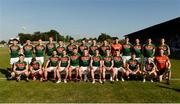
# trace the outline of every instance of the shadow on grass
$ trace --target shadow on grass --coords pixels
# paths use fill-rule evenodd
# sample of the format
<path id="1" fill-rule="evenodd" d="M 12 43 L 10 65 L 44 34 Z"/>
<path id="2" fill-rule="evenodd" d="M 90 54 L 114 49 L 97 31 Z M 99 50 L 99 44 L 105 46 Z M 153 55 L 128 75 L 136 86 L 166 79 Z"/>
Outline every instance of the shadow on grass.
<path id="1" fill-rule="evenodd" d="M 168 86 L 157 85 L 158 87 L 168 89 L 173 90 L 179 92 L 180 92 L 180 87 L 179 89 L 177 88 L 168 87 Z"/>
<path id="2" fill-rule="evenodd" d="M 10 70 L 8 68 L 6 69 L 0 68 L 0 73 L 3 74 L 5 78 L 7 78 L 11 75 L 10 74 L 8 70 Z"/>

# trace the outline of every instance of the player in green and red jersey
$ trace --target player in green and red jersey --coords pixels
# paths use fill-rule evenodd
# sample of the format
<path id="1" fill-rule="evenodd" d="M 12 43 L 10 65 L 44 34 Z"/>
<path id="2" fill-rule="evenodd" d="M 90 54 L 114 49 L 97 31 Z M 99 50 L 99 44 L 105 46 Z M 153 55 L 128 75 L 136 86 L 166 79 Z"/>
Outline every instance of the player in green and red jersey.
<path id="1" fill-rule="evenodd" d="M 88 50 L 88 47 L 86 45 L 86 40 L 82 40 L 82 43 L 79 47 L 78 51 L 82 56 L 84 52 L 84 50 Z"/>
<path id="2" fill-rule="evenodd" d="M 19 56 L 19 61 L 17 61 L 17 62 L 13 64 L 13 72 L 10 74 L 14 77 L 15 76 L 16 77 L 16 81 L 20 81 L 21 77 L 21 75 L 25 75 L 26 77 L 26 81 L 30 80 L 28 78 L 29 74 L 28 69 L 28 65 L 24 60 L 24 56 L 25 55 L 21 54 Z"/>
<path id="3" fill-rule="evenodd" d="M 53 51 L 57 50 L 56 49 L 56 46 L 53 42 L 53 37 L 49 37 L 49 43 L 46 44 L 46 49 L 47 59 L 52 56 Z"/>
<path id="4" fill-rule="evenodd" d="M 58 44 L 59 44 L 57 48 L 56 47 L 57 54 L 58 56 L 62 56 L 63 55 L 63 51 L 67 49 L 64 47 L 64 44 L 62 40 L 59 40 Z"/>
<path id="5" fill-rule="evenodd" d="M 164 50 L 163 49 L 159 50 L 160 52 L 159 51 L 160 54 L 159 55 L 155 57 L 155 63 L 157 67 L 158 73 L 157 71 L 159 79 L 160 83 L 162 80 L 163 75 L 167 75 L 167 84 L 169 84 L 169 81 L 171 77 L 171 69 L 170 71 L 171 67 L 171 63 L 169 59 L 165 54 L 164 56 Z"/>
<path id="6" fill-rule="evenodd" d="M 150 57 L 153 61 L 154 59 L 155 51 L 155 47 L 152 43 L 152 40 L 150 39 L 148 39 L 147 42 L 143 47 L 144 63 L 145 62 L 148 60 L 146 59 Z"/>
<path id="7" fill-rule="evenodd" d="M 54 80 L 56 80 L 56 73 L 58 66 L 59 61 L 59 57 L 57 56 L 57 52 L 55 51 L 53 51 L 52 55 L 48 60 L 46 63 L 45 69 L 44 72 L 44 81 L 46 81 L 47 80 L 48 72 L 54 72 Z"/>
<path id="8" fill-rule="evenodd" d="M 90 65 L 91 71 L 92 82 L 94 85 L 95 81 L 94 76 L 95 72 L 98 72 L 99 74 L 99 82 L 102 83 L 101 77 L 102 73 L 102 57 L 99 53 L 99 51 L 97 48 L 95 51 L 95 55 L 91 57 Z"/>
<path id="9" fill-rule="evenodd" d="M 114 41 L 114 42 L 111 46 L 111 51 L 113 56 L 117 55 L 116 54 L 116 50 L 117 51 L 121 52 L 122 48 L 122 46 L 119 42 L 118 38 L 117 37 Z"/>
<path id="10" fill-rule="evenodd" d="M 34 81 L 35 80 L 39 77 L 38 76 L 40 77 L 40 81 L 44 80 L 43 79 L 43 70 L 40 62 L 35 59 L 37 58 L 32 58 L 32 60 L 30 64 L 29 63 L 30 73 L 32 77 Z"/>
<path id="11" fill-rule="evenodd" d="M 150 57 L 149 57 L 146 63 L 145 64 L 145 65 L 143 69 L 143 73 L 142 71 L 143 75 L 143 81 L 144 83 L 146 81 L 146 77 L 149 76 L 150 76 L 151 80 L 149 81 L 153 82 L 153 78 L 157 76 L 156 70 L 156 66 L 153 61 L 152 61 Z"/>
<path id="12" fill-rule="evenodd" d="M 62 57 L 61 55 L 60 59 L 58 67 L 59 66 L 57 69 L 57 75 L 58 81 L 55 83 L 60 83 L 61 81 L 61 74 L 60 73 L 64 71 L 65 72 L 64 83 L 67 83 L 68 70 L 70 66 L 70 59 L 66 52 L 66 50 L 63 50 L 62 53 Z"/>
<path id="13" fill-rule="evenodd" d="M 131 56 L 131 58 L 127 63 L 127 69 L 126 74 L 129 80 L 129 75 L 136 76 L 140 74 L 141 74 L 140 68 L 140 64 L 139 63 L 136 59 L 136 55 L 134 52 Z"/>
<path id="14" fill-rule="evenodd" d="M 125 42 L 122 46 L 122 58 L 124 63 L 126 63 L 131 57 L 132 48 L 132 44 L 129 42 L 129 38 L 127 37 L 125 37 Z"/>
<path id="15" fill-rule="evenodd" d="M 27 40 L 25 45 L 23 47 L 23 52 L 25 56 L 25 59 L 24 59 L 29 65 L 32 59 L 33 53 L 34 48 L 33 45 L 32 45 L 30 40 Z"/>
<path id="16" fill-rule="evenodd" d="M 74 39 L 71 38 L 70 40 L 70 44 L 66 46 L 68 47 L 65 48 L 67 48 L 66 52 L 67 50 L 67 54 L 71 55 L 73 53 L 73 49 L 76 48 L 77 48 L 77 47 L 74 42 Z"/>
<path id="17" fill-rule="evenodd" d="M 109 46 L 107 41 L 105 39 L 103 42 L 103 45 L 101 46 L 99 51 L 101 56 L 106 56 L 106 50 L 111 50 L 111 47 Z"/>
<path id="18" fill-rule="evenodd" d="M 83 55 L 80 57 L 79 62 L 80 63 L 79 74 L 80 80 L 82 80 L 82 74 L 84 74 L 84 81 L 87 81 L 87 74 L 89 73 L 90 69 L 90 62 L 91 58 L 88 52 L 88 50 L 84 50 Z"/>
<path id="19" fill-rule="evenodd" d="M 114 65 L 113 56 L 110 55 L 110 50 L 106 50 L 106 56 L 103 57 L 103 82 L 105 82 L 105 77 L 106 71 L 110 72 L 110 73 L 112 77 L 113 78 L 109 80 L 112 82 L 113 82 L 115 77 L 115 71 L 113 67 Z"/>
<path id="20" fill-rule="evenodd" d="M 42 65 L 44 63 L 44 59 L 45 47 L 42 43 L 42 41 L 40 38 L 38 41 L 38 44 L 35 46 L 34 51 L 37 62 L 38 60 Z"/>
<path id="21" fill-rule="evenodd" d="M 12 44 L 9 48 L 10 54 L 10 64 L 13 66 L 13 64 L 17 62 L 19 59 L 19 54 L 21 49 L 20 46 L 16 45 L 18 44 L 18 40 L 17 39 L 13 39 L 13 43 Z M 14 67 L 12 67 L 12 68 L 13 68 Z"/>
<path id="22" fill-rule="evenodd" d="M 136 60 L 140 63 L 141 63 L 142 49 L 142 45 L 141 47 L 140 41 L 141 40 L 137 39 L 136 38 L 134 46 L 132 47 L 133 51 L 136 55 Z"/>
<path id="23" fill-rule="evenodd" d="M 78 78 L 79 66 L 79 62 L 80 54 L 78 52 L 77 48 L 75 48 L 74 47 L 73 52 L 70 56 L 70 64 L 69 71 L 68 76 L 69 74 L 69 79 L 71 82 L 72 78 L 72 71 L 75 70 L 76 74 L 76 82 Z"/>
<path id="24" fill-rule="evenodd" d="M 89 48 L 89 54 L 92 56 L 96 55 L 96 50 L 99 49 L 96 43 L 96 42 L 95 38 L 93 41 L 92 39 L 92 44 Z"/>
<path id="25" fill-rule="evenodd" d="M 126 72 L 125 68 L 124 70 L 125 64 L 124 62 L 123 64 L 123 60 L 121 56 L 120 55 L 120 51 L 117 50 L 115 56 L 113 58 L 114 64 L 113 68 L 114 66 L 115 73 L 116 81 L 118 81 L 118 72 L 121 72 L 121 81 L 125 82 L 124 81 L 124 78 L 123 77 Z"/>
<path id="26" fill-rule="evenodd" d="M 170 49 L 168 45 L 166 44 L 165 43 L 165 39 L 163 37 L 160 41 L 160 44 L 157 48 L 157 54 L 161 49 L 164 50 L 164 55 L 169 56 L 170 54 Z"/>

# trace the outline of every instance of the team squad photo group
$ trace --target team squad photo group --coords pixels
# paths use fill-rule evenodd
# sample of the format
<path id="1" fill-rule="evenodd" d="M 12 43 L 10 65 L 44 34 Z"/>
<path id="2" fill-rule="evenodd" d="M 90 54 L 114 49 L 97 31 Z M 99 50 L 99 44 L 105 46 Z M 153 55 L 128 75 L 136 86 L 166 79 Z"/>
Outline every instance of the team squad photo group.
<path id="1" fill-rule="evenodd" d="M 119 43 L 119 39 L 114 39 L 112 43 L 108 43 L 107 39 L 101 43 L 97 45 L 96 40 L 89 40 L 92 45 L 87 45 L 87 40 L 83 40 L 77 44 L 74 39 L 70 39 L 69 43 L 66 46 L 63 41 L 59 40 L 57 44 L 53 41 L 53 37 L 49 37 L 49 41 L 46 45 L 40 38 L 36 44 L 31 44 L 31 40 L 27 40 L 22 47 L 18 45 L 19 40 L 13 38 L 12 43 L 9 47 L 10 52 L 11 76 L 7 79 L 14 79 L 18 82 L 23 79 L 29 83 L 29 79 L 35 80 L 46 81 L 53 78 L 53 82 L 58 83 L 62 82 L 66 83 L 72 81 L 78 82 L 83 81 L 91 82 L 93 84 L 97 82 L 101 83 L 118 81 L 138 80 L 143 82 L 150 81 L 150 82 L 157 81 L 162 82 L 163 79 L 165 79 L 168 85 L 171 77 L 171 65 L 170 61 L 168 57 L 170 54 L 170 49 L 163 38 L 159 40 L 159 45 L 155 46 L 150 38 L 147 40 L 146 44 L 141 44 L 140 40 L 138 39 L 133 40 L 133 44 L 130 43 L 128 37 L 125 37 L 125 42 L 122 44 Z"/>

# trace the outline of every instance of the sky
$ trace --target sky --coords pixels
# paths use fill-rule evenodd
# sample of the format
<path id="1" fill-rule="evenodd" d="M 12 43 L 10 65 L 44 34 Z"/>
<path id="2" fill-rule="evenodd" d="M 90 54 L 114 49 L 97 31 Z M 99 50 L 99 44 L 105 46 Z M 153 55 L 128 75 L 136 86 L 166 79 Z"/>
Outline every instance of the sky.
<path id="1" fill-rule="evenodd" d="M 180 0 L 0 0 L 0 40 L 6 40 L 16 37 L 18 33 L 33 33 L 38 31 L 43 32 L 50 31 L 48 30 L 54 29 L 61 33 L 59 34 L 66 35 L 70 35 L 76 39 L 84 37 L 88 38 L 93 37 L 91 38 L 97 37 L 102 33 L 106 33 L 112 36 L 116 36 L 122 39 L 124 35 L 158 24 L 178 17 L 180 16 Z"/>

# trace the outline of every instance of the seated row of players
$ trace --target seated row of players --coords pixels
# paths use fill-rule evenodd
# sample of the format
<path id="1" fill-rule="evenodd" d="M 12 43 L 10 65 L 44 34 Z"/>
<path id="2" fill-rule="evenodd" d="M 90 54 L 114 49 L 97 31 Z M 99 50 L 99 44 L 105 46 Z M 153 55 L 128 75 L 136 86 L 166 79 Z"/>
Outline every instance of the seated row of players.
<path id="1" fill-rule="evenodd" d="M 94 75 L 96 71 L 97 72 L 99 73 L 99 82 L 101 83 L 105 82 L 106 80 L 105 76 L 106 72 L 109 72 L 112 77 L 111 81 L 113 82 L 115 79 L 118 80 L 118 73 L 120 70 L 121 74 L 121 80 L 124 81 L 123 77 L 125 77 L 125 74 L 129 79 L 129 75 L 135 76 L 139 74 L 143 74 L 144 78 L 143 82 L 145 82 L 145 79 L 146 75 L 150 75 L 153 78 L 157 77 L 157 73 L 159 77 L 161 82 L 162 78 L 162 75 L 166 72 L 170 70 L 171 65 L 169 61 L 168 57 L 163 54 L 165 52 L 162 50 L 160 50 L 160 55 L 155 57 L 155 65 L 153 62 L 150 57 L 148 60 L 145 65 L 143 70 L 140 70 L 140 64 L 136 59 L 136 55 L 134 54 L 131 55 L 131 59 L 129 61 L 125 64 L 122 59 L 119 51 L 116 51 L 116 55 L 114 57 L 110 55 L 110 50 L 106 50 L 106 56 L 102 57 L 99 54 L 99 50 L 96 50 L 96 55 L 91 57 L 88 53 L 88 50 L 84 50 L 83 54 L 81 57 L 78 53 L 77 49 L 75 47 L 73 50 L 73 54 L 69 57 L 64 49 L 63 51 L 63 55 L 60 57 L 57 56 L 57 52 L 53 50 L 53 55 L 48 60 L 44 69 L 42 68 L 40 63 L 34 58 L 33 57 L 32 61 L 28 67 L 28 65 L 24 60 L 24 56 L 22 53 L 19 57 L 19 61 L 15 63 L 13 69 L 12 76 L 16 76 L 16 80 L 19 81 L 20 79 L 20 75 L 24 74 L 26 76 L 26 80 L 28 80 L 28 75 L 29 77 L 30 73 L 34 81 L 37 77 L 39 75 L 41 81 L 44 79 L 45 82 L 47 80 L 48 72 L 53 72 L 54 74 L 54 78 L 56 81 L 56 77 L 58 79 L 56 83 L 60 83 L 61 81 L 61 72 L 65 72 L 64 83 L 67 83 L 67 78 L 69 74 L 69 80 L 72 80 L 72 72 L 74 69 L 76 73 L 76 77 L 75 79 L 77 82 L 78 78 L 79 75 L 80 79 L 81 82 L 82 78 L 82 74 L 84 74 L 84 79 L 86 82 L 88 73 L 91 72 L 90 74 L 91 74 L 92 83 L 95 83 Z M 153 81 L 151 78 L 151 82 L 154 82 Z M 44 72 L 44 76 L 43 78 L 43 74 Z M 125 66 L 127 64 L 126 68 Z M 101 78 L 102 75 L 102 80 Z M 103 82 L 102 81 L 103 78 Z"/>
<path id="2" fill-rule="evenodd" d="M 91 82 L 95 83 L 94 76 L 94 71 L 98 70 L 100 73 L 100 80 L 101 78 L 101 73 L 103 77 L 103 81 L 105 81 L 105 71 L 109 71 L 111 74 L 111 81 L 113 81 L 117 74 L 117 70 L 121 70 L 122 74 L 126 74 L 128 77 L 130 73 L 131 74 L 142 73 L 140 70 L 140 66 L 141 62 L 140 62 L 142 53 L 144 55 L 144 59 L 150 61 L 145 61 L 150 63 L 150 65 L 145 66 L 147 70 L 153 69 L 152 73 L 151 71 L 146 74 L 152 74 L 157 75 L 154 70 L 155 69 L 156 69 L 154 64 L 151 64 L 155 53 L 155 49 L 159 50 L 157 51 L 163 50 L 163 54 L 165 54 L 166 58 L 161 59 L 161 57 L 156 60 L 159 60 L 156 62 L 163 63 L 159 61 L 163 61 L 166 63 L 168 63 L 168 67 L 170 67 L 169 60 L 167 57 L 170 53 L 169 47 L 164 43 L 164 39 L 161 39 L 161 44 L 157 48 L 151 43 L 151 39 L 148 39 L 148 43 L 142 47 L 138 39 L 136 39 L 136 43 L 133 47 L 129 42 L 129 38 L 125 38 L 125 44 L 122 45 L 118 43 L 118 39 L 117 38 L 111 46 L 111 48 L 107 43 L 105 40 L 103 44 L 100 48 L 96 45 L 96 41 L 94 39 L 92 46 L 88 47 L 86 45 L 85 41 L 83 40 L 81 45 L 77 48 L 77 47 L 78 46 L 74 45 L 74 40 L 70 40 L 70 44 L 68 45 L 66 49 L 62 41 L 59 41 L 59 45 L 57 48 L 53 42 L 53 38 L 49 37 L 49 42 L 46 46 L 46 47 L 42 45 L 42 40 L 39 40 L 39 44 L 34 47 L 31 44 L 29 40 L 28 39 L 26 45 L 24 45 L 22 49 L 17 45 L 17 41 L 15 40 L 14 39 L 13 44 L 14 45 L 10 46 L 11 56 L 11 60 L 10 60 L 12 65 L 14 64 L 13 71 L 16 72 L 15 69 L 19 69 L 19 65 L 24 66 L 18 63 L 19 58 L 18 57 L 19 51 L 25 55 L 25 63 L 26 61 L 31 66 L 30 68 L 32 76 L 34 76 L 34 74 L 38 72 L 40 75 L 42 81 L 43 74 L 41 73 L 44 73 L 44 80 L 47 80 L 47 76 L 49 71 L 54 71 L 54 77 L 55 79 L 57 74 L 58 79 L 57 83 L 59 83 L 61 78 L 59 72 L 64 71 L 65 71 L 65 78 L 64 82 L 68 82 L 66 81 L 68 74 L 70 80 L 72 79 L 71 74 L 71 73 L 74 69 L 76 72 L 76 80 L 79 74 L 81 81 L 82 79 L 82 73 L 85 74 L 85 81 L 87 78 L 87 74 L 90 70 L 91 72 L 92 77 L 93 81 Z M 44 63 L 44 51 L 46 51 L 48 61 L 47 62 L 44 66 L 46 67 L 42 68 L 42 63 Z M 38 67 L 39 71 L 32 71 L 33 67 L 37 66 L 39 65 L 40 67 L 41 68 Z M 37 64 L 33 65 L 30 64 L 35 63 L 41 62 L 38 65 Z M 35 53 L 35 58 L 32 59 L 33 53 Z M 75 61 L 75 59 L 80 57 L 79 61 Z M 138 69 L 135 71 L 130 71 L 133 69 Z M 93 67 L 94 63 L 98 64 Z M 91 59 L 90 63 L 89 63 L 88 59 Z M 121 58 L 117 58 L 114 56 L 117 56 Z M 122 58 L 120 53 L 120 52 L 122 53 Z M 143 72 L 144 73 L 146 73 L 144 69 Z M 101 79 L 100 81 L 99 79 L 100 83 L 102 83 Z M 132 51 L 134 54 L 131 55 Z M 121 80 L 124 81 L 123 77 Z M 100 57 L 102 58 L 96 58 L 98 57 L 96 56 Z M 16 65 L 13 63 L 17 63 L 17 65 Z M 26 72 L 26 76 L 27 75 L 26 71 L 22 73 Z M 110 56 L 113 55 L 114 57 Z M 153 68 L 149 68 L 152 67 L 153 65 Z M 21 57 L 20 60 L 22 60 Z M 35 79 L 35 77 L 32 78 Z M 112 61 L 115 60 L 117 61 Z M 122 61 L 124 62 L 119 62 Z M 36 69 L 38 68 L 33 68 Z"/>

